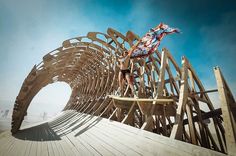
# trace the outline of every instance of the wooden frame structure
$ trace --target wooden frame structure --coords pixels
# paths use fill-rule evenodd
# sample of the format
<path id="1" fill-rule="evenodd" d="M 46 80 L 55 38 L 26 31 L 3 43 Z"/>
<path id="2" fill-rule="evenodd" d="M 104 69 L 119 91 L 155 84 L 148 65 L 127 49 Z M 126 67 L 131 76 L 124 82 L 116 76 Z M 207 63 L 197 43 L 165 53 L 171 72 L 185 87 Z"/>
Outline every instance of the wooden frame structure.
<path id="1" fill-rule="evenodd" d="M 218 86 L 218 90 L 205 90 L 200 80 L 187 58 L 182 57 L 182 64 L 180 67 L 174 59 L 170 52 L 165 48 L 160 52 L 156 50 L 152 55 L 145 59 L 138 59 L 134 60 L 134 86 L 140 99 L 127 98 L 130 94 L 130 90 L 126 86 L 125 98 L 121 98 L 114 96 L 108 96 L 115 94 L 118 88 L 118 58 L 124 50 L 128 49 L 138 41 L 139 37 L 129 30 L 125 36 L 113 29 L 109 28 L 107 34 L 96 32 L 89 32 L 87 36 L 74 38 L 64 41 L 60 47 L 50 52 L 43 57 L 43 61 L 39 64 L 34 66 L 29 74 L 26 78 L 16 99 L 12 117 L 12 133 L 16 133 L 19 129 L 24 118 L 27 113 L 28 106 L 34 97 L 42 88 L 51 83 L 58 81 L 62 81 L 68 83 L 72 89 L 72 94 L 64 110 L 75 110 L 80 112 L 111 119 L 142 129 L 146 130 L 172 138 L 224 153 L 230 153 L 235 152 L 235 130 L 235 121 L 236 117 L 235 112 L 235 101 L 230 90 L 219 69 L 219 68 L 214 69 L 216 76 Z M 208 92 L 219 91 L 221 101 L 222 105 L 222 109 L 215 109 L 208 95 Z M 221 115 L 223 112 L 223 119 Z M 224 125 L 222 124 L 224 119 Z"/>

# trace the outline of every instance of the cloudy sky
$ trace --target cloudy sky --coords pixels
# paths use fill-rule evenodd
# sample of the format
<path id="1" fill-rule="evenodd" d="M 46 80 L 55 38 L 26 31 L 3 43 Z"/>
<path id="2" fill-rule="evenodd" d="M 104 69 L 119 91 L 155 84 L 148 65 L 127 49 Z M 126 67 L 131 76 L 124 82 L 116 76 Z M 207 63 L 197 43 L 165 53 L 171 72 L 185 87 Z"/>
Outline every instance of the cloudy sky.
<path id="1" fill-rule="evenodd" d="M 185 55 L 194 67 L 206 88 L 212 89 L 216 88 L 215 78 L 213 72 L 213 67 L 217 65 L 221 67 L 224 75 L 235 95 L 236 91 L 236 76 L 235 72 L 236 66 L 235 60 L 236 56 L 236 33 L 234 29 L 236 28 L 236 1 L 226 0 L 217 0 L 213 1 L 209 0 L 177 0 L 161 0 L 138 0 L 134 1 L 130 0 L 64 0 L 21 0 L 20 3 L 16 0 L 0 0 L 0 43 L 1 47 L 0 54 L 0 101 L 14 101 L 19 91 L 24 79 L 34 65 L 39 63 L 44 55 L 54 49 L 60 46 L 63 41 L 70 38 L 85 35 L 90 31 L 105 32 L 108 27 L 114 28 L 122 33 L 131 30 L 140 36 L 144 35 L 150 28 L 155 26 L 161 22 L 163 22 L 171 26 L 180 28 L 183 33 L 179 35 L 172 35 L 165 38 L 161 44 L 160 48 L 167 47 L 173 54 L 179 65 L 181 61 L 181 56 Z M 70 95 L 70 87 L 64 83 L 57 83 L 46 87 L 33 100 L 35 108 L 40 106 L 40 108 L 50 105 L 53 112 L 58 111 L 64 106 Z M 45 105 L 38 105 L 43 102 Z"/>

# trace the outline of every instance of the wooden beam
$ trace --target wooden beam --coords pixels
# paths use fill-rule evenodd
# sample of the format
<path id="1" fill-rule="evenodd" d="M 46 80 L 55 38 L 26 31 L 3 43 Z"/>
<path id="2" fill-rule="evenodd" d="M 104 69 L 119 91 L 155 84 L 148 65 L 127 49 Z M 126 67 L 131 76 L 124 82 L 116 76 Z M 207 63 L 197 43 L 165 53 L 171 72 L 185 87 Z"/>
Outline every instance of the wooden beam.
<path id="1" fill-rule="evenodd" d="M 165 83 L 165 73 L 167 58 L 166 50 L 165 47 L 162 51 L 161 60 L 160 72 L 159 75 L 157 87 L 157 94 L 160 98 L 163 94 L 163 91 Z"/>
<path id="2" fill-rule="evenodd" d="M 186 104 L 186 111 L 188 119 L 189 130 L 191 143 L 197 145 L 197 143 L 195 131 L 195 126 L 193 120 L 193 118 L 192 113 L 193 115 L 192 110 L 192 106 L 190 104 Z"/>
<path id="3" fill-rule="evenodd" d="M 181 140 L 183 132 L 183 125 L 184 109 L 187 101 L 188 95 L 188 88 L 187 83 L 188 73 L 187 62 L 186 58 L 182 57 L 182 74 L 180 90 L 180 95 L 179 99 L 178 106 L 176 114 L 176 119 L 175 124 L 172 129 L 172 131 L 170 137 L 171 138 L 179 140 Z"/>
<path id="4" fill-rule="evenodd" d="M 154 120 L 152 116 L 151 115 L 147 115 L 145 121 L 142 126 L 141 129 L 143 130 L 152 131 L 153 124 Z"/>
<path id="5" fill-rule="evenodd" d="M 155 99 L 139 98 L 123 97 L 116 96 L 112 95 L 109 95 L 110 98 L 121 101 L 134 101 L 147 102 L 151 102 L 155 101 L 157 105 L 158 104 L 161 104 L 162 106 L 162 103 L 169 104 L 171 104 L 175 101 L 172 99 L 165 98 Z"/>
<path id="6" fill-rule="evenodd" d="M 129 110 L 129 111 L 125 117 L 122 121 L 122 123 L 127 124 L 134 125 L 134 121 L 133 123 L 134 117 L 134 112 L 137 106 L 136 102 L 133 102 L 133 103 L 130 109 Z"/>
<path id="7" fill-rule="evenodd" d="M 154 99 L 158 99 L 156 98 L 161 97 L 163 96 L 163 94 L 165 83 L 165 72 L 167 61 L 167 56 L 165 47 L 162 51 L 161 60 L 161 65 L 158 79 L 157 90 L 157 94 Z M 151 109 L 151 114 L 153 114 L 156 106 L 155 103 L 156 105 L 157 101 L 153 101 L 152 105 L 153 103 L 153 105 Z"/>
<path id="8" fill-rule="evenodd" d="M 217 83 L 217 85 L 219 93 L 222 112 L 224 121 L 225 135 L 226 139 L 227 151 L 229 155 L 234 155 L 236 152 L 236 128 L 235 126 L 236 124 L 229 106 L 230 104 L 229 98 L 227 92 L 230 92 L 230 90 L 228 90 L 227 85 L 221 72 L 219 67 L 215 67 L 214 70 L 215 75 Z M 232 98 L 231 96 L 230 98 Z"/>
<path id="9" fill-rule="evenodd" d="M 208 119 L 211 118 L 222 115 L 222 113 L 221 108 L 219 108 L 212 111 L 208 112 L 202 114 L 202 120 Z M 198 122 L 199 121 L 198 116 L 194 116 L 193 118 L 193 122 Z M 188 119 L 184 119 L 183 122 L 184 126 L 186 124 L 188 124 Z"/>
<path id="10" fill-rule="evenodd" d="M 205 93 L 218 92 L 218 89 L 214 89 L 210 90 L 202 91 L 190 93 L 192 95 L 201 94 Z"/>

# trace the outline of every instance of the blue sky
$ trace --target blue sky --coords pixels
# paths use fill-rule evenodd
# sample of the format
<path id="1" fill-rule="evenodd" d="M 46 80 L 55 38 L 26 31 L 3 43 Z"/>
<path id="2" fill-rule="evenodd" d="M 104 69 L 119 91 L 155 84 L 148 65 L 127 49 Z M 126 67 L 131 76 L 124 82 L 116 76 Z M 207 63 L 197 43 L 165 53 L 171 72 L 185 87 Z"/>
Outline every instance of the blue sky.
<path id="1" fill-rule="evenodd" d="M 43 56 L 47 53 L 60 46 L 63 41 L 69 38 L 86 35 L 90 31 L 105 32 L 108 27 L 114 28 L 122 33 L 131 30 L 140 36 L 144 35 L 150 28 L 155 26 L 161 22 L 163 22 L 171 26 L 180 28 L 183 33 L 179 35 L 171 35 L 165 38 L 161 44 L 160 48 L 167 47 L 172 53 L 179 64 L 183 55 L 187 56 L 206 88 L 216 88 L 215 78 L 213 72 L 213 66 L 219 65 L 236 96 L 236 76 L 235 72 L 236 44 L 236 34 L 234 29 L 236 28 L 236 2 L 232 0 L 225 1 L 221 0 L 209 1 L 211 0 L 196 0 L 192 1 L 186 0 L 164 0 L 166 1 L 154 0 L 145 1 L 138 0 L 134 1 L 130 0 L 83 0 L 21 0 L 21 2 L 14 0 L 0 0 L 0 43 L 1 47 L 0 54 L 0 100 L 5 100 L 14 101 L 19 91 L 23 81 L 33 66 L 41 61 Z M 48 100 L 49 96 L 59 97 L 49 102 L 53 103 L 64 102 L 68 99 L 71 90 L 64 84 L 60 84 L 55 87 L 56 89 L 43 90 L 44 93 L 34 102 L 44 102 Z M 61 95 L 67 93 L 66 97 Z"/>

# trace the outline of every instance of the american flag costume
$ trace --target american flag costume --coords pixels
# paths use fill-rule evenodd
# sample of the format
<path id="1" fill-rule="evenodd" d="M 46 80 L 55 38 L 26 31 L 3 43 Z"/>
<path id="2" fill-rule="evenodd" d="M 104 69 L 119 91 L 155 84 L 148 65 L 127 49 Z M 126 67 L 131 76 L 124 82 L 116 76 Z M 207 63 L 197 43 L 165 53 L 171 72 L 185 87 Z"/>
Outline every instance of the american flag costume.
<path id="1" fill-rule="evenodd" d="M 168 25 L 161 23 L 156 27 L 151 29 L 150 29 L 148 33 L 144 34 L 146 35 L 140 39 L 137 44 L 132 47 L 131 48 L 129 51 L 131 58 L 144 57 L 148 56 L 154 52 L 160 44 L 160 42 L 165 35 L 173 33 L 178 33 L 180 32 L 178 29 L 169 27 Z"/>

